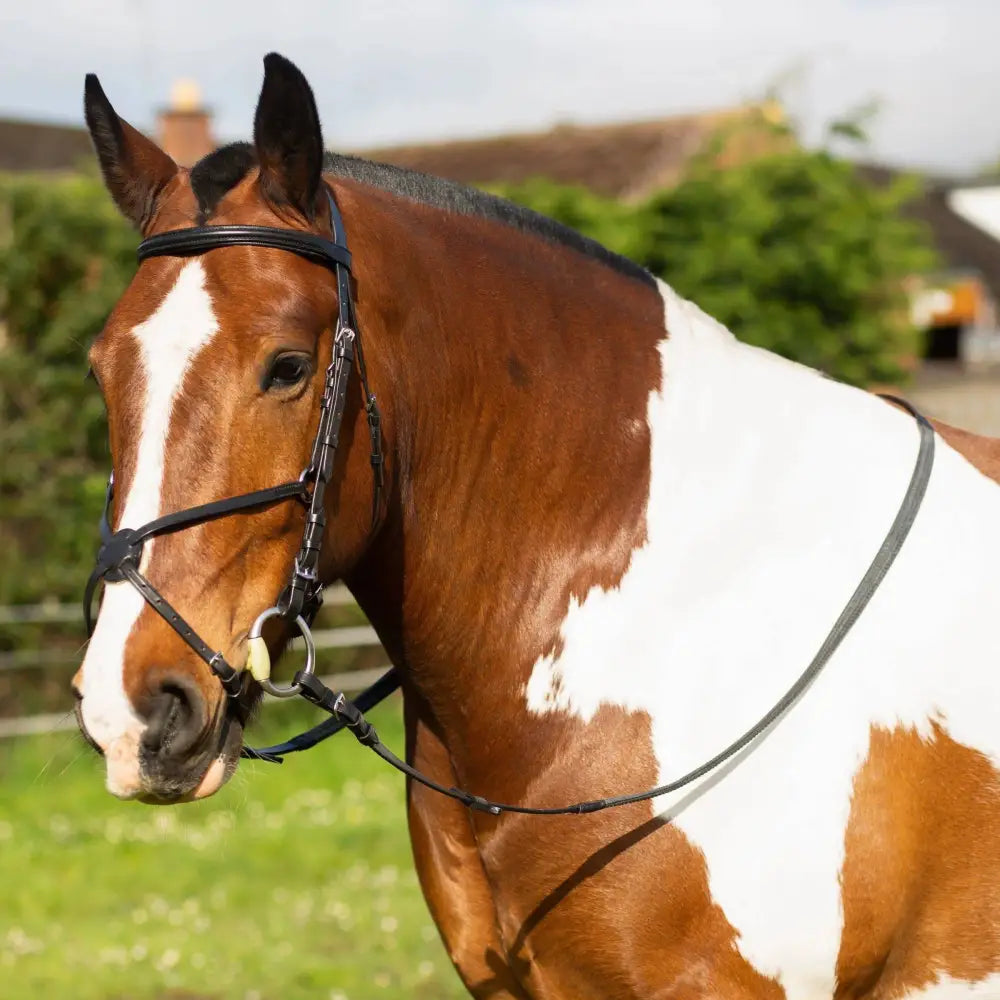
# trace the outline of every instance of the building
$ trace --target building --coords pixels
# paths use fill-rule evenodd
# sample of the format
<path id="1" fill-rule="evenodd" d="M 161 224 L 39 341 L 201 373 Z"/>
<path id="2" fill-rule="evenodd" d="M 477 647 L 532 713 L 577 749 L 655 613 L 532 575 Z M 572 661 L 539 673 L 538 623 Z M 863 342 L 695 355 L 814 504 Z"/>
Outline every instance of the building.
<path id="1" fill-rule="evenodd" d="M 601 125 L 562 124 L 545 131 L 466 140 L 378 148 L 362 151 L 361 156 L 469 184 L 518 183 L 541 177 L 560 183 L 582 186 L 605 196 L 634 201 L 678 182 L 688 162 L 715 143 L 712 153 L 720 164 L 731 165 L 763 155 L 792 140 L 773 127 L 783 122 L 783 111 L 776 102 L 641 121 Z"/>
<path id="2" fill-rule="evenodd" d="M 538 177 L 584 186 L 604 196 L 634 199 L 676 182 L 692 157 L 704 151 L 711 140 L 722 137 L 713 153 L 722 164 L 741 162 L 774 149 L 781 140 L 773 125 L 782 122 L 781 107 L 772 103 L 618 124 L 598 125 L 561 124 L 545 131 L 469 140 L 405 145 L 358 151 L 361 156 L 467 183 L 519 182 Z M 64 171 L 76 169 L 94 156 L 85 128 L 0 118 L 0 171 Z M 154 138 L 180 165 L 189 166 L 215 147 L 210 110 L 204 106 L 196 83 L 182 80 L 173 85 L 169 104 L 158 112 Z"/>
<path id="3" fill-rule="evenodd" d="M 771 152 L 794 140 L 779 128 L 783 111 L 775 102 L 701 113 L 606 125 L 561 124 L 545 131 L 454 141 L 401 145 L 359 151 L 362 156 L 466 183 L 519 183 L 538 177 L 582 186 L 607 197 L 636 200 L 677 182 L 693 158 L 704 153 L 723 165 L 736 164 Z M 923 191 L 905 210 L 926 225 L 942 261 L 940 274 L 913 276 L 913 320 L 928 331 L 925 363 L 917 375 L 915 394 L 930 411 L 958 424 L 1000 434 L 1000 374 L 1000 311 L 1000 179 L 973 182 L 928 178 Z M 92 161 L 93 154 L 85 128 L 0 119 L 0 171 L 69 171 Z M 182 80 L 172 88 L 170 103 L 157 115 L 156 138 L 177 162 L 188 166 L 215 147 L 210 110 L 204 106 L 196 84 Z M 880 165 L 862 164 L 858 167 L 873 184 L 889 184 L 900 172 Z"/>
<path id="4" fill-rule="evenodd" d="M 0 118 L 0 172 L 62 172 L 73 171 L 94 163 L 94 152 L 87 130 L 81 126 L 61 125 L 15 119 Z M 173 85 L 169 104 L 157 113 L 156 140 L 181 166 L 191 166 L 218 145 L 212 133 L 210 110 L 203 105 L 198 84 L 188 80 L 181 80 Z"/>

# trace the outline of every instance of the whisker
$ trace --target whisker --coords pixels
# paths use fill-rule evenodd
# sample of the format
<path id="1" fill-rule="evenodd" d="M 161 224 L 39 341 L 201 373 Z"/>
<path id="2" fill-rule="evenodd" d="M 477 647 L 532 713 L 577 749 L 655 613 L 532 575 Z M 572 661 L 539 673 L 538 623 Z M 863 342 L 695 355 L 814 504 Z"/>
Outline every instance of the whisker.
<path id="1" fill-rule="evenodd" d="M 70 719 L 74 714 L 74 710 L 70 709 L 53 724 L 53 728 L 41 734 L 47 738 L 53 738 L 62 744 L 57 746 L 33 779 L 33 783 L 37 784 L 46 774 L 62 750 L 71 744 L 75 744 L 78 734 L 62 728 L 62 724 Z M 69 763 L 71 764 L 79 759 L 80 753 Z M 64 774 L 69 764 L 59 774 Z"/>

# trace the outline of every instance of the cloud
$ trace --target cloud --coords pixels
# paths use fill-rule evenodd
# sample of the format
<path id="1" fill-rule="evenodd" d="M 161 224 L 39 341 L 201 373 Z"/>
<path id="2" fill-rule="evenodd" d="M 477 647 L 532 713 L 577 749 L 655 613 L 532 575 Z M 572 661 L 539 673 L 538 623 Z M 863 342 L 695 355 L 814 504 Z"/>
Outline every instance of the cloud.
<path id="1" fill-rule="evenodd" d="M 491 3 L 450 0 L 339 2 L 328 0 L 283 0 L 281 4 L 194 0 L 103 0 L 86 4 L 62 0 L 12 5 L 0 32 L 0 106 L 7 113 L 79 122 L 83 73 L 96 70 L 120 113 L 146 127 L 177 76 L 196 77 L 216 113 L 219 132 L 229 138 L 249 135 L 263 53 L 276 48 L 297 62 L 313 83 L 329 144 L 347 149 L 400 141 L 544 128 L 558 121 L 607 121 L 729 105 L 756 97 L 783 75 L 789 78 L 784 93 L 791 110 L 814 138 L 829 118 L 876 96 L 883 106 L 873 132 L 873 157 L 945 170 L 966 170 L 1000 155 L 1000 129 L 992 99 L 1000 90 L 1000 62 L 993 57 L 993 40 L 1000 35 L 1000 5 L 978 0 L 712 0 L 681 4 L 671 0 L 509 0 Z"/>

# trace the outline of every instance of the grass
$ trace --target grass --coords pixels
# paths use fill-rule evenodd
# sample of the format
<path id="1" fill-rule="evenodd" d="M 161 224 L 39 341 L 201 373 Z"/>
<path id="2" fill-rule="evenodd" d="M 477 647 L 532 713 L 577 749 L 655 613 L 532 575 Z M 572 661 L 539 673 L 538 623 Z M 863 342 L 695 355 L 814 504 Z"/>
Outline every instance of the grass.
<path id="1" fill-rule="evenodd" d="M 402 778 L 345 734 L 280 766 L 244 761 L 234 780 L 212 800 L 176 807 L 158 808 L 116 801 L 103 790 L 103 765 L 75 735 L 62 734 L 0 743 L 0 996 L 6 1000 L 45 997 L 79 1000 L 264 1000 L 402 998 L 443 1000 L 466 996 L 437 936 L 416 883 L 406 830 Z M 313 720 L 301 705 L 271 707 L 252 736 L 267 743 Z M 388 744 L 401 747 L 402 728 L 398 702 L 370 714 Z"/>

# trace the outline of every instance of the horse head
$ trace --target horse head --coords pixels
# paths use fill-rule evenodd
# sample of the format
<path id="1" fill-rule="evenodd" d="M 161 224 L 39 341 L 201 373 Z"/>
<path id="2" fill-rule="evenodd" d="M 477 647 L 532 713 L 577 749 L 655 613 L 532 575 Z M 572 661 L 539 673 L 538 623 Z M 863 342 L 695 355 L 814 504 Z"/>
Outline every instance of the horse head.
<path id="1" fill-rule="evenodd" d="M 144 539 L 130 567 L 170 606 L 164 613 L 116 570 L 105 575 L 105 592 L 93 636 L 74 682 L 81 728 L 107 761 L 107 788 L 119 796 L 166 802 L 212 794 L 233 773 L 242 744 L 243 727 L 260 689 L 236 676 L 246 662 L 249 625 L 278 601 L 302 542 L 315 456 L 313 448 L 342 299 L 336 278 L 322 262 L 272 245 L 217 245 L 209 252 L 147 255 L 90 351 L 91 367 L 107 404 L 114 478 L 114 499 L 109 491 L 108 530 L 129 543 L 129 532 L 166 515 L 287 483 L 286 494 Z M 106 185 L 119 210 L 146 238 L 196 227 L 256 226 L 330 240 L 335 209 L 322 179 L 323 141 L 313 95 L 303 75 L 281 56 L 267 56 L 252 143 L 224 147 L 187 171 L 116 114 L 95 76 L 87 77 L 84 110 Z M 372 497 L 365 401 L 354 381 L 345 396 L 341 440 L 320 516 L 328 519 L 325 543 L 312 570 L 317 582 L 341 575 L 370 541 Z M 171 615 L 231 667 L 229 693 Z M 265 626 L 264 639 L 276 649 L 288 636 L 277 615 Z"/>

